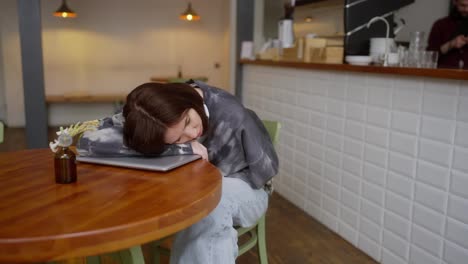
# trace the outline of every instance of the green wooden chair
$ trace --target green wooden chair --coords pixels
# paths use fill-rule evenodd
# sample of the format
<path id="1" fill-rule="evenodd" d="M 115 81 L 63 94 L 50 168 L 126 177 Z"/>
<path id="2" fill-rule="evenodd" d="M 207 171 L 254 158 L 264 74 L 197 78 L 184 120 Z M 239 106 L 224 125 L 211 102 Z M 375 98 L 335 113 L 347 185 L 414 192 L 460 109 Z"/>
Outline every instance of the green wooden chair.
<path id="1" fill-rule="evenodd" d="M 4 139 L 4 126 L 3 122 L 0 121 L 0 143 L 2 143 Z"/>
<path id="2" fill-rule="evenodd" d="M 266 247 L 265 218 L 265 213 L 257 222 L 256 224 L 250 227 L 236 227 L 237 233 L 239 238 L 244 235 L 248 235 L 249 239 L 243 243 L 238 245 L 239 249 L 238 256 L 242 255 L 251 249 L 256 245 L 258 246 L 258 253 L 260 264 L 267 264 L 268 262 L 267 251 Z M 281 125 L 278 121 L 263 120 L 263 123 L 268 132 L 271 139 L 275 146 L 279 141 L 279 134 Z M 154 242 L 154 264 L 159 264 L 160 254 L 169 256 L 171 254 L 169 250 L 160 246 L 163 240 L 158 241 Z"/>
<path id="3" fill-rule="evenodd" d="M 251 249 L 256 245 L 258 246 L 258 252 L 260 264 L 267 264 L 268 261 L 266 245 L 265 220 L 265 213 L 257 222 L 256 224 L 250 227 L 236 227 L 238 234 L 238 238 L 244 235 L 250 235 L 247 241 L 239 245 L 239 251 L 238 256 L 242 255 Z M 108 254 L 106 254 L 115 259 L 120 259 L 121 262 L 127 264 L 143 263 L 144 260 L 141 248 L 140 246 L 135 246 L 130 249 L 126 249 L 121 251 Z M 154 264 L 160 264 L 160 256 L 163 255 L 170 256 L 170 249 L 161 246 L 161 244 L 171 237 L 167 237 L 152 243 L 153 253 L 153 260 Z M 263 123 L 268 132 L 273 143 L 275 146 L 279 141 L 279 134 L 281 126 L 279 122 L 267 120 L 263 120 Z M 101 262 L 99 256 L 93 256 L 91 257 L 87 257 L 87 264 L 100 264 Z"/>

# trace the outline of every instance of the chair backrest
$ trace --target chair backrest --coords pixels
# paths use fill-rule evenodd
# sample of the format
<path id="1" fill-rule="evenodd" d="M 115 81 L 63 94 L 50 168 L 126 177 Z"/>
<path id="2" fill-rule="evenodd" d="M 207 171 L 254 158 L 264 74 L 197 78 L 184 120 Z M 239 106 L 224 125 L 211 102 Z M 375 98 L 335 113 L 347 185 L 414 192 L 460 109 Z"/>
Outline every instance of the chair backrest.
<path id="1" fill-rule="evenodd" d="M 263 123 L 268 132 L 274 146 L 275 145 L 279 142 L 279 134 L 281 126 L 281 123 L 277 121 L 267 120 L 262 120 Z"/>
<path id="2" fill-rule="evenodd" d="M 2 143 L 4 138 L 4 126 L 3 122 L 0 121 L 0 143 Z"/>

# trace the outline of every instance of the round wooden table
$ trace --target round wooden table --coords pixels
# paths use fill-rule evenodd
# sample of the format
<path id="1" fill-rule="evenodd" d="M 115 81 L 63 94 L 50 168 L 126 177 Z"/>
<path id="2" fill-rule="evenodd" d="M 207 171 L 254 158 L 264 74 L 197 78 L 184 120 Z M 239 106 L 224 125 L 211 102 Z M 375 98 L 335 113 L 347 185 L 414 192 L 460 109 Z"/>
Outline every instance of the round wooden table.
<path id="1" fill-rule="evenodd" d="M 27 262 L 37 262 L 98 255 L 139 245 L 167 236 L 187 227 L 200 220 L 216 207 L 221 195 L 221 173 L 207 161 L 198 160 L 168 172 L 156 172 L 80 163 L 77 167 L 78 182 L 71 184 L 57 185 L 54 180 L 53 153 L 48 149 L 12 152 L 0 153 L 0 263 Z"/>

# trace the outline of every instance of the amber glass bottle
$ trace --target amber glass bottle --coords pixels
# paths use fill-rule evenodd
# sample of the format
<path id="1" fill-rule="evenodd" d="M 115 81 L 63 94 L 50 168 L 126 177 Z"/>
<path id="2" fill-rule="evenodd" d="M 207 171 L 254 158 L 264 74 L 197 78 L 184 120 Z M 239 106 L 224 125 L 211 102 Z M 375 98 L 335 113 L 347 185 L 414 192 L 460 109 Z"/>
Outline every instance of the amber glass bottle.
<path id="1" fill-rule="evenodd" d="M 72 142 L 72 137 L 66 134 L 59 135 L 59 145 L 54 158 L 55 175 L 55 179 L 56 183 L 62 184 L 66 184 L 76 182 L 77 178 L 76 159 L 76 155 L 69 147 Z"/>

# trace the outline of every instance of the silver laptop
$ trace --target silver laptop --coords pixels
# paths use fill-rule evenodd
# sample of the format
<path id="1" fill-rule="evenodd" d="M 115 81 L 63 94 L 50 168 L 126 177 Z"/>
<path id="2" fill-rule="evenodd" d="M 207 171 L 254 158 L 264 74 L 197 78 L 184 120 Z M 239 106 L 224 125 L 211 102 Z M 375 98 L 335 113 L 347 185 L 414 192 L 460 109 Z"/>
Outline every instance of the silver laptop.
<path id="1" fill-rule="evenodd" d="M 178 155 L 176 156 L 150 157 L 138 157 L 134 156 L 128 157 L 97 157 L 77 156 L 76 160 L 80 162 L 122 167 L 138 169 L 158 171 L 168 171 L 198 159 L 202 156 L 196 155 Z"/>

